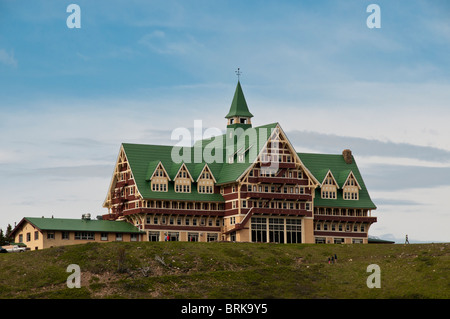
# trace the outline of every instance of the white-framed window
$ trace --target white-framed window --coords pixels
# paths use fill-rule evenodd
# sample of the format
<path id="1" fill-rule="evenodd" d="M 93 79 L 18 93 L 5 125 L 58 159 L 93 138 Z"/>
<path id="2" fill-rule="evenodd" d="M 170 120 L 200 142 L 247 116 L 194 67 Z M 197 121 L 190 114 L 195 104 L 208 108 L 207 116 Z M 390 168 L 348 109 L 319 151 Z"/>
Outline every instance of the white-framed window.
<path id="1" fill-rule="evenodd" d="M 94 232 L 75 232 L 75 237 L 73 237 L 77 240 L 94 240 Z"/>

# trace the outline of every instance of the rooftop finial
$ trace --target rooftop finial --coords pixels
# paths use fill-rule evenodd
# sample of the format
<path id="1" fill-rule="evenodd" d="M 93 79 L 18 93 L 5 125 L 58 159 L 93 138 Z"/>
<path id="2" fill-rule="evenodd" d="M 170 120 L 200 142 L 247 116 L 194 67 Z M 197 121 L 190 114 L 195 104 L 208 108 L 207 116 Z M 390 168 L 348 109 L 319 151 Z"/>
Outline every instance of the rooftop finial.
<path id="1" fill-rule="evenodd" d="M 239 67 L 236 72 L 235 70 L 235 72 L 238 77 L 238 82 L 240 79 L 240 75 L 243 73 L 239 70 L 241 69 Z"/>

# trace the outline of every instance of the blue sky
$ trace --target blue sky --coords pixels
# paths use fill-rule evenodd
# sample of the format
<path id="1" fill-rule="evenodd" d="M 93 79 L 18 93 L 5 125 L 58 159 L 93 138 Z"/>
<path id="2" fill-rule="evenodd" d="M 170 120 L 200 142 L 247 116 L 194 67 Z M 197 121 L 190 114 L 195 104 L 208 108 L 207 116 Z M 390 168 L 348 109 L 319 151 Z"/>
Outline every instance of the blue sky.
<path id="1" fill-rule="evenodd" d="M 203 128 L 214 127 L 223 128 L 236 83 L 235 69 L 242 69 L 241 83 L 256 126 L 279 121 L 298 151 L 339 153 L 345 148 L 351 148 L 377 208 L 378 222 L 370 230 L 371 235 L 402 240 L 407 233 L 410 239 L 420 241 L 450 241 L 450 210 L 446 202 L 450 189 L 450 88 L 450 3 L 446 1 L 110 1 L 26 1 L 0 0 L 0 170 L 3 180 L 0 190 L 0 227 L 17 222 L 24 216 L 80 217 L 82 213 L 101 214 L 106 212 L 101 206 L 107 190 L 120 143 L 130 142 L 154 144 L 169 143 L 172 130 L 178 127 L 192 127 L 195 120 L 203 120 Z M 381 29 L 368 29 L 366 7 L 373 2 L 381 7 Z M 81 7 L 81 29 L 68 29 L 66 8 L 72 2 Z"/>

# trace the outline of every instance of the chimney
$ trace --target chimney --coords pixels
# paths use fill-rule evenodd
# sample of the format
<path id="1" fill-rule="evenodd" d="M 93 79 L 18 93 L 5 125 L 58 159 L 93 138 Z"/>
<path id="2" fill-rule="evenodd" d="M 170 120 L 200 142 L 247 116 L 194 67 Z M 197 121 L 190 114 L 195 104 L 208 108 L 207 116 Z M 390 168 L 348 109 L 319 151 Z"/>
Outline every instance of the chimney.
<path id="1" fill-rule="evenodd" d="M 350 149 L 344 149 L 342 153 L 344 160 L 347 164 L 352 164 L 352 153 Z"/>

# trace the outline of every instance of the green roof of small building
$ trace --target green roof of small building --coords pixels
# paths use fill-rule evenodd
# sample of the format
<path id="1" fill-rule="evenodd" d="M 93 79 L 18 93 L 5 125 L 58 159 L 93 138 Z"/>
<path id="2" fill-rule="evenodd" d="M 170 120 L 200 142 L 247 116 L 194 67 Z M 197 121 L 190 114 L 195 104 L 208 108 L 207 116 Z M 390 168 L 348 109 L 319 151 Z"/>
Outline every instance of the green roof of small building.
<path id="1" fill-rule="evenodd" d="M 233 99 L 231 105 L 229 112 L 225 117 L 225 118 L 238 117 L 253 117 L 253 116 L 249 111 L 241 86 L 239 81 L 238 81 Z"/>
<path id="2" fill-rule="evenodd" d="M 101 232 L 128 233 L 142 233 L 139 229 L 133 225 L 125 221 L 94 220 L 80 219 L 52 218 L 24 217 L 24 220 L 29 222 L 37 228 L 41 230 L 68 231 L 78 231 Z"/>

